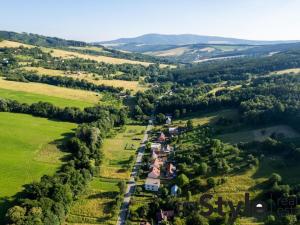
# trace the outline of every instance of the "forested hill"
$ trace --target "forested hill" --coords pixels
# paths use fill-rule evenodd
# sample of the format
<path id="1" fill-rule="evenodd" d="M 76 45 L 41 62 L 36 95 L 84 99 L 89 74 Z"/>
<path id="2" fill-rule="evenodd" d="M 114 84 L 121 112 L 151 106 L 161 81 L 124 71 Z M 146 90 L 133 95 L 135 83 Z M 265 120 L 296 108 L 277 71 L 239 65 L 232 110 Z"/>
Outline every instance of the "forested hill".
<path id="1" fill-rule="evenodd" d="M 36 34 L 28 33 L 20 33 L 8 31 L 0 31 L 0 39 L 4 39 L 14 41 L 20 42 L 33 45 L 49 47 L 65 47 L 70 46 L 83 47 L 87 45 L 87 43 L 80 41 L 71 40 L 67 40 L 55 37 L 50 37 Z"/>
<path id="2" fill-rule="evenodd" d="M 185 66 L 179 69 L 172 71 L 167 77 L 161 77 L 157 80 L 168 80 L 175 81 L 179 83 L 184 83 L 188 84 L 193 83 L 199 83 L 200 81 L 209 82 L 216 82 L 234 80 L 236 81 L 241 80 L 247 80 L 253 75 L 257 76 L 266 75 L 271 72 L 287 69 L 300 67 L 300 50 L 292 50 L 284 52 L 275 54 L 271 56 L 259 57 L 246 57 L 242 58 L 230 59 L 219 61 L 208 62 Z"/>

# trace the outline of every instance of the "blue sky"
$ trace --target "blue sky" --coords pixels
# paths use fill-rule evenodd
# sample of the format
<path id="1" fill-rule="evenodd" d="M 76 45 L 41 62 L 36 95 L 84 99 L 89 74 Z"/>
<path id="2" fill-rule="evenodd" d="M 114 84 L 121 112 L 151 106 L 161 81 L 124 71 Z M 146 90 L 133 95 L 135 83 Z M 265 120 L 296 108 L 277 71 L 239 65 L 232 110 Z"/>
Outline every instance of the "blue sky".
<path id="1" fill-rule="evenodd" d="M 0 16 L 0 30 L 8 30 L 20 32 L 29 32 L 77 40 L 92 41 L 108 40 L 123 37 L 130 37 L 148 33 L 178 34 L 185 33 L 190 33 L 204 35 L 212 35 L 261 40 L 300 40 L 300 0 L 84 0 L 29 0 L 23 1 L 17 0 L 1 1 Z"/>

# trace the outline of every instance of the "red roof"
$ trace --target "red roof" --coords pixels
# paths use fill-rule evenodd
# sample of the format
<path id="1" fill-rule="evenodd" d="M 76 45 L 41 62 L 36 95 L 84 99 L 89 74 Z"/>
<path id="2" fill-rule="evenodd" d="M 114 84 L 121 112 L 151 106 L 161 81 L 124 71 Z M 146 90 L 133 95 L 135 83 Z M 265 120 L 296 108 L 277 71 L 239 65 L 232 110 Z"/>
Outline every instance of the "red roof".
<path id="1" fill-rule="evenodd" d="M 159 135 L 158 141 L 165 141 L 166 139 L 166 138 L 163 132 L 161 132 L 160 137 Z"/>

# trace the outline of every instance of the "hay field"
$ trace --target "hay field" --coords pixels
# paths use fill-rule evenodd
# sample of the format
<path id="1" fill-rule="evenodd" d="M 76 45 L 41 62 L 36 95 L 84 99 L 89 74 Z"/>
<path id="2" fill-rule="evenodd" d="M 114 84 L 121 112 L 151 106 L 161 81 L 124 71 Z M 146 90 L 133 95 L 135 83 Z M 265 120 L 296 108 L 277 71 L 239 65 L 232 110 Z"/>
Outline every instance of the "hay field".
<path id="1" fill-rule="evenodd" d="M 39 74 L 43 75 L 56 76 L 66 76 L 71 77 L 75 79 L 83 79 L 95 84 L 100 85 L 106 85 L 116 87 L 122 87 L 125 89 L 133 90 L 135 92 L 140 91 L 144 91 L 148 88 L 146 86 L 140 85 L 138 81 L 134 81 L 116 80 L 104 80 L 100 79 L 96 80 L 91 73 L 85 73 L 83 72 L 75 73 L 59 70 L 46 69 L 41 67 L 24 67 L 22 68 L 28 71 L 35 71 Z"/>
<path id="2" fill-rule="evenodd" d="M 72 89 L 50 85 L 38 83 L 27 83 L 21 82 L 9 81 L 2 79 L 0 79 L 0 87 L 1 89 L 5 89 L 30 93 L 43 95 L 48 96 L 57 97 L 65 99 L 76 100 L 86 102 L 91 104 L 95 104 L 98 103 L 101 95 L 98 93 L 87 91 L 82 90 Z"/>

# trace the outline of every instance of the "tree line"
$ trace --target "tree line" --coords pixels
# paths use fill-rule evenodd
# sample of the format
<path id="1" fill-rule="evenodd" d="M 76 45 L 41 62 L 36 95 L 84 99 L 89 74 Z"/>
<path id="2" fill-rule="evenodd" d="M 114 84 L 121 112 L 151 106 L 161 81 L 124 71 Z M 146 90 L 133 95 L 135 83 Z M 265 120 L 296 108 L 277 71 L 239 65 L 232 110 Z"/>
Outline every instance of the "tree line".
<path id="1" fill-rule="evenodd" d="M 5 74 L 7 80 L 23 82 L 31 82 L 44 83 L 46 84 L 58 86 L 70 88 L 79 89 L 97 92 L 105 92 L 103 91 L 114 93 L 118 93 L 122 92 L 124 88 L 122 87 L 116 87 L 104 85 L 103 84 L 99 85 L 94 84 L 83 79 L 75 79 L 71 77 L 61 76 L 52 76 L 33 74 L 35 73 L 24 71 L 16 71 Z"/>

